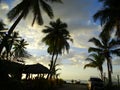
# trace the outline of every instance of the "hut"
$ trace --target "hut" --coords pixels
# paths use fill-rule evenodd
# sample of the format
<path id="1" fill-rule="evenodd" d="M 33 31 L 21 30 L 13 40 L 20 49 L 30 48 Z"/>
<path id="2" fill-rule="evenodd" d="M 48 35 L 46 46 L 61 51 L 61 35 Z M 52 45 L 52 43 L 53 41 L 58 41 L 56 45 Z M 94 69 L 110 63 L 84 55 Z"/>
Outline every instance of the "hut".
<path id="1" fill-rule="evenodd" d="M 24 65 L 22 64 L 21 64 L 7 60 L 0 60 L 0 72 L 1 74 L 0 75 L 1 79 L 6 79 L 10 77 L 18 79 L 21 79 L 22 75 L 22 73 Z"/>
<path id="2" fill-rule="evenodd" d="M 37 77 L 44 77 L 44 75 L 50 73 L 50 70 L 46 67 L 41 64 L 37 63 L 38 64 L 26 65 L 25 66 L 23 72 L 25 75 L 26 73 L 26 79 L 28 79 L 32 78 L 32 74 L 37 74 Z M 31 78 L 30 76 L 31 74 Z"/>

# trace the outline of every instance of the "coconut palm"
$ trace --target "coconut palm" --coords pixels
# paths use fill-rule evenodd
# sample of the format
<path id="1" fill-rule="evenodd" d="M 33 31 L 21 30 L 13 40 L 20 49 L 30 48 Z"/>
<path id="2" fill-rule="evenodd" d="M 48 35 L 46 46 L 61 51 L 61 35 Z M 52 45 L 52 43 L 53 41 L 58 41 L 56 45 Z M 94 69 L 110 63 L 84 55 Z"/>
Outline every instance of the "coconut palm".
<path id="1" fill-rule="evenodd" d="M 35 21 L 37 21 L 38 24 L 41 25 L 43 24 L 43 21 L 41 13 L 41 9 L 42 7 L 43 11 L 45 11 L 50 18 L 53 18 L 54 17 L 52 8 L 51 7 L 47 2 L 63 2 L 60 0 L 23 0 L 18 4 L 13 8 L 13 9 L 9 11 L 7 15 L 10 21 L 14 20 L 15 18 L 16 20 L 9 30 L 8 33 L 2 42 L 0 46 L 0 53 L 1 53 L 4 46 L 4 42 L 8 41 L 7 40 L 7 36 L 11 36 L 10 35 L 13 31 L 22 18 L 23 18 L 25 19 L 31 10 L 33 13 L 33 18 L 34 16 L 32 24 L 33 26 Z"/>
<path id="2" fill-rule="evenodd" d="M 5 43 L 5 48 L 1 55 L 1 58 L 2 56 L 4 60 L 6 57 L 7 60 L 11 60 L 12 54 L 12 49 L 15 42 L 19 42 L 17 41 L 21 38 L 18 33 L 19 32 L 13 32 L 9 38 L 8 36 L 7 42 L 3 42 Z"/>
<path id="3" fill-rule="evenodd" d="M 100 0 L 98 1 L 103 2 L 103 8 L 96 13 L 95 13 L 93 17 L 95 21 L 98 20 L 100 20 L 102 27 L 103 25 L 103 30 L 104 32 L 102 33 L 107 33 L 113 31 L 115 27 L 117 31 L 116 34 L 116 36 L 120 37 L 120 12 L 119 14 L 120 10 L 120 1 L 118 0 Z"/>
<path id="4" fill-rule="evenodd" d="M 107 62 L 108 74 L 109 81 L 109 85 L 113 84 L 112 83 L 111 75 L 112 71 L 112 60 L 111 62 L 112 58 L 112 54 L 119 56 L 120 56 L 120 49 L 117 47 L 120 45 L 120 41 L 116 40 L 118 39 L 113 39 L 109 37 L 111 36 L 107 33 L 105 34 L 100 37 L 98 38 L 100 39 L 98 39 L 94 37 L 88 41 L 91 42 L 97 47 L 91 47 L 87 50 L 90 52 L 94 52 L 102 54 L 105 58 Z M 106 35 L 107 34 L 109 35 Z"/>
<path id="5" fill-rule="evenodd" d="M 101 78 L 103 81 L 103 67 L 102 66 L 105 60 L 104 56 L 103 55 L 92 53 L 94 54 L 90 54 L 88 58 L 85 60 L 89 61 L 89 63 L 85 65 L 84 64 L 84 69 L 88 67 L 95 68 L 97 68 L 100 72 Z"/>
<path id="6" fill-rule="evenodd" d="M 23 58 L 27 58 L 31 56 L 26 50 L 25 50 L 27 45 L 28 45 L 27 41 L 26 41 L 23 39 L 19 40 L 19 41 L 15 43 L 13 48 L 14 50 L 13 49 L 14 57 L 15 59 L 20 62 L 24 62 L 23 59 Z"/>
<path id="7" fill-rule="evenodd" d="M 47 50 L 50 55 L 52 55 L 50 70 L 52 70 L 52 69 L 56 63 L 59 53 L 61 56 L 62 52 L 63 54 L 65 50 L 68 52 L 69 52 L 70 46 L 68 42 L 68 40 L 72 41 L 70 34 L 67 29 L 67 24 L 60 21 L 62 20 L 58 19 L 56 21 L 52 21 L 48 24 L 50 24 L 50 26 L 46 26 L 46 30 L 45 28 L 42 32 L 46 34 L 48 34 L 42 39 L 43 43 L 44 41 L 47 46 L 48 44 L 48 48 Z"/>
<path id="8" fill-rule="evenodd" d="M 22 2 L 21 2 L 17 5 L 11 10 L 9 11 L 7 15 L 8 15 L 9 20 L 11 21 L 15 19 L 16 19 L 15 23 L 13 25 L 9 30 L 8 34 L 12 34 L 10 33 L 14 31 L 13 30 L 22 18 L 24 18 L 25 19 L 30 11 L 32 10 L 33 12 L 33 18 L 34 16 L 32 24 L 32 26 L 37 19 L 37 23 L 41 25 L 43 24 L 43 20 L 42 17 L 40 9 L 41 11 L 41 6 L 42 8 L 45 12 L 46 14 L 47 12 L 47 15 L 51 18 L 53 18 L 54 14 L 53 16 L 53 11 L 51 7 L 47 2 L 50 1 L 55 2 L 59 2 L 62 0 L 22 0 Z M 15 18 L 18 17 L 17 19 Z"/>
<path id="9" fill-rule="evenodd" d="M 18 32 L 13 32 L 10 37 L 9 36 L 6 43 L 5 41 L 5 46 L 6 50 L 5 50 L 7 54 L 7 59 L 8 57 L 8 53 L 9 55 L 10 58 L 8 59 L 10 59 L 12 55 L 12 51 L 11 51 L 13 46 L 15 42 L 19 42 L 17 41 L 22 37 L 20 37 Z"/>

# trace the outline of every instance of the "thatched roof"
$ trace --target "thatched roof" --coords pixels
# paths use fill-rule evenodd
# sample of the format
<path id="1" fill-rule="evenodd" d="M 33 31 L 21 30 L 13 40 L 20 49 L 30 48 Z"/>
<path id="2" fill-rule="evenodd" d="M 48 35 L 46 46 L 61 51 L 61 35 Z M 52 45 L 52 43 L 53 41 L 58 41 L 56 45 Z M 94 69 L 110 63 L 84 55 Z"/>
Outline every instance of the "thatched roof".
<path id="1" fill-rule="evenodd" d="M 36 74 L 45 74 L 50 73 L 50 70 L 46 67 L 38 63 L 39 64 L 26 65 L 25 65 L 23 73 L 27 73 Z"/>
<path id="2" fill-rule="evenodd" d="M 40 64 L 25 65 L 18 63 L 7 60 L 0 60 L 0 73 L 8 73 L 8 74 L 12 73 L 16 73 L 21 72 L 25 73 L 38 74 L 45 74 L 50 73 L 50 70 L 46 67 Z"/>

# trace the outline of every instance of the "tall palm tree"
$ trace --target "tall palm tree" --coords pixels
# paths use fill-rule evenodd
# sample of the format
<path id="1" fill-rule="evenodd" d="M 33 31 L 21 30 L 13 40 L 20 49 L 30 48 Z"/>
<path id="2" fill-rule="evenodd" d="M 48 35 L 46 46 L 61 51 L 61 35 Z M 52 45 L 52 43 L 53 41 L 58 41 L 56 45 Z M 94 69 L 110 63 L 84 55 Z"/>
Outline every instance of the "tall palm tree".
<path id="1" fill-rule="evenodd" d="M 3 42 L 5 43 L 5 48 L 1 55 L 1 57 L 5 57 L 3 59 L 7 58 L 5 59 L 10 60 L 11 60 L 12 54 L 12 49 L 14 45 L 14 43 L 18 42 L 21 37 L 20 37 L 18 32 L 13 32 L 9 38 L 8 36 L 7 42 Z"/>
<path id="2" fill-rule="evenodd" d="M 9 36 L 6 43 L 5 41 L 5 47 L 7 54 L 7 58 L 8 58 L 8 54 L 10 54 L 10 58 L 9 59 L 10 59 L 12 55 L 12 51 L 11 51 L 13 46 L 15 42 L 19 42 L 17 41 L 22 37 L 20 37 L 18 32 L 13 32 L 10 37 Z"/>
<path id="3" fill-rule="evenodd" d="M 37 20 L 37 23 L 41 25 L 43 24 L 43 21 L 41 13 L 41 6 L 42 8 L 45 12 L 46 14 L 47 12 L 47 15 L 51 18 L 53 18 L 54 14 L 53 16 L 53 11 L 51 7 L 47 2 L 49 1 L 50 3 L 50 1 L 53 2 L 61 2 L 61 0 L 22 0 L 22 2 L 21 2 L 17 5 L 11 10 L 9 11 L 7 15 L 8 15 L 8 17 L 10 20 L 11 21 L 15 19 L 16 19 L 15 23 L 13 25 L 9 30 L 8 34 L 12 34 L 10 33 L 14 31 L 13 30 L 22 18 L 24 18 L 25 19 L 30 11 L 34 12 L 33 13 L 33 18 L 34 16 L 33 20 L 32 25 L 34 24 L 35 20 Z M 17 19 L 15 18 L 18 17 Z"/>
<path id="4" fill-rule="evenodd" d="M 87 50 L 90 52 L 96 52 L 102 54 L 105 58 L 107 62 L 108 74 L 109 81 L 109 85 L 113 84 L 112 83 L 111 75 L 112 73 L 112 63 L 111 58 L 112 60 L 112 54 L 119 56 L 120 56 L 120 49 L 117 47 L 120 45 L 120 41 L 119 41 L 116 39 L 112 39 L 108 33 L 105 34 L 100 37 L 98 38 L 100 39 L 98 39 L 94 37 L 88 41 L 91 42 L 95 45 L 95 47 L 91 47 Z"/>
<path id="5" fill-rule="evenodd" d="M 27 41 L 26 41 L 23 39 L 19 40 L 19 41 L 15 43 L 13 48 L 14 50 L 13 49 L 14 57 L 15 59 L 20 62 L 24 62 L 23 59 L 23 58 L 27 58 L 31 56 L 26 50 L 25 50 L 27 45 L 28 45 Z"/>
<path id="6" fill-rule="evenodd" d="M 103 2 L 103 6 L 101 10 L 100 10 L 96 13 L 95 13 L 93 17 L 95 21 L 98 20 L 100 20 L 102 27 L 103 25 L 103 32 L 104 30 L 103 34 L 104 33 L 110 32 L 114 30 L 115 27 L 117 31 L 116 32 L 116 37 L 117 35 L 119 39 L 120 35 L 120 12 L 119 14 L 120 10 L 120 1 L 118 0 L 100 0 L 98 1 Z"/>
<path id="7" fill-rule="evenodd" d="M 50 26 L 46 26 L 46 30 L 45 28 L 42 32 L 46 34 L 48 34 L 42 39 L 43 43 L 44 41 L 47 46 L 48 44 L 48 48 L 47 50 L 50 55 L 52 55 L 50 70 L 52 70 L 52 69 L 55 65 L 59 54 L 62 55 L 60 54 L 64 53 L 65 49 L 68 53 L 69 52 L 70 46 L 68 42 L 68 40 L 72 41 L 70 34 L 67 29 L 67 24 L 60 21 L 62 20 L 58 19 L 56 21 L 52 21 L 48 24 L 50 24 Z"/>
<path id="8" fill-rule="evenodd" d="M 60 0 L 23 0 L 18 4 L 13 8 L 13 9 L 9 11 L 7 15 L 10 21 L 14 20 L 15 18 L 16 20 L 9 30 L 8 33 L 2 42 L 0 46 L 0 53 L 1 53 L 4 46 L 4 42 L 8 41 L 7 40 L 7 36 L 11 36 L 10 35 L 13 31 L 22 18 L 23 18 L 25 19 L 31 10 L 33 13 L 33 18 L 34 16 L 32 24 L 33 26 L 35 21 L 37 21 L 38 24 L 41 25 L 43 24 L 43 21 L 41 13 L 41 7 L 50 18 L 53 18 L 54 17 L 52 8 L 51 7 L 47 2 L 63 2 Z"/>
<path id="9" fill-rule="evenodd" d="M 97 68 L 100 72 L 101 78 L 103 81 L 103 67 L 102 66 L 105 60 L 104 56 L 103 55 L 92 53 L 94 54 L 90 54 L 88 58 L 86 60 L 90 62 L 91 63 L 89 63 L 85 65 L 84 64 L 84 69 L 87 67 Z"/>

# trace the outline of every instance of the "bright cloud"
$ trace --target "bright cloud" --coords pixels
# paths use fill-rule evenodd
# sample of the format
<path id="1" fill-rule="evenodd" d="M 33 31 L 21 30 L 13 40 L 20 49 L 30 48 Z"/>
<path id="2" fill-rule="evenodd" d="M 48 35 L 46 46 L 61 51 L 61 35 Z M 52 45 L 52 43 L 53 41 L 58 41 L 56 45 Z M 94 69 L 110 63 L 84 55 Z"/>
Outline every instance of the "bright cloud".
<path id="1" fill-rule="evenodd" d="M 4 3 L 0 3 L 2 4 L 0 6 L 2 10 L 8 10 L 9 8 L 8 4 Z"/>

